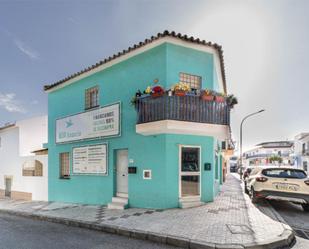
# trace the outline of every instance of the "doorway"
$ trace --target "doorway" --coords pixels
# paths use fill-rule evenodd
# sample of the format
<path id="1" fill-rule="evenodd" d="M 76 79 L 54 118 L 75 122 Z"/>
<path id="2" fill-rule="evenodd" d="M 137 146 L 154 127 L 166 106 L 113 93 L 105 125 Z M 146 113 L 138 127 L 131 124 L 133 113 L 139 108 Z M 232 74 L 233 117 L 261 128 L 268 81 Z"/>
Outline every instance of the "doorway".
<path id="1" fill-rule="evenodd" d="M 12 178 L 8 177 L 5 177 L 5 197 L 11 197 L 11 192 L 12 182 Z"/>
<path id="2" fill-rule="evenodd" d="M 127 149 L 123 149 L 121 150 L 117 150 L 116 155 L 116 180 L 117 184 L 116 195 L 119 197 L 128 197 L 128 151 Z"/>
<path id="3" fill-rule="evenodd" d="M 179 158 L 180 166 L 179 183 L 180 191 L 180 198 L 193 197 L 200 197 L 200 168 L 201 150 L 200 146 L 186 146 L 182 145 L 180 148 L 180 154 Z"/>

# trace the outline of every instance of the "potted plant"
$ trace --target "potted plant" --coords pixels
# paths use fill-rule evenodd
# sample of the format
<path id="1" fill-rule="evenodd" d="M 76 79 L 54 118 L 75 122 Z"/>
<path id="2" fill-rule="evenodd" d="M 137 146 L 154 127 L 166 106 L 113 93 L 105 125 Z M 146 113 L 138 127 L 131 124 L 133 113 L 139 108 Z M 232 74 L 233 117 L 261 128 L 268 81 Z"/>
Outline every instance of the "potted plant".
<path id="1" fill-rule="evenodd" d="M 190 91 L 190 87 L 189 84 L 180 82 L 178 83 L 176 83 L 172 88 L 172 90 L 176 96 L 184 96 Z"/>
<path id="2" fill-rule="evenodd" d="M 142 95 L 142 92 L 139 90 L 137 90 L 135 94 L 136 95 L 132 97 L 130 103 L 132 104 L 130 105 L 136 106 L 136 104 L 138 100 L 138 97 L 139 99 Z"/>
<path id="3" fill-rule="evenodd" d="M 206 89 L 201 93 L 201 98 L 206 101 L 213 101 L 215 96 L 214 97 L 214 92 L 212 90 Z"/>
<path id="4" fill-rule="evenodd" d="M 163 87 L 162 87 L 158 85 L 153 87 L 151 92 L 151 96 L 155 98 L 155 97 L 159 97 L 164 95 L 165 92 Z"/>
<path id="5" fill-rule="evenodd" d="M 152 90 L 151 86 L 149 86 L 143 91 L 143 95 L 144 94 L 150 95 L 152 91 Z"/>
<path id="6" fill-rule="evenodd" d="M 215 97 L 215 101 L 221 103 L 225 101 L 225 94 L 223 93 L 217 93 Z"/>
<path id="7" fill-rule="evenodd" d="M 236 97 L 232 94 L 231 94 L 229 95 L 228 95 L 226 99 L 227 103 L 231 109 L 235 106 L 234 105 L 238 104 L 238 101 Z"/>

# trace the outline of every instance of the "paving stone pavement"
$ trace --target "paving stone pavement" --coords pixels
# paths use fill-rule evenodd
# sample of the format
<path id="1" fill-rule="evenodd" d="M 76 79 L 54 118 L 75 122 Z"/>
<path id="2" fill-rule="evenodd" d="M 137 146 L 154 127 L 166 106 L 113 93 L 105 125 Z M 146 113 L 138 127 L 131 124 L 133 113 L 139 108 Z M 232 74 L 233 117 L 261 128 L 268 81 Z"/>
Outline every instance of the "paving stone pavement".
<path id="1" fill-rule="evenodd" d="M 267 203 L 263 203 L 256 206 L 252 204 L 248 196 L 243 193 L 239 180 L 234 175 L 228 175 L 226 183 L 222 187 L 220 194 L 216 197 L 215 201 L 196 208 L 184 209 L 170 209 L 164 210 L 131 208 L 124 210 L 108 210 L 106 206 L 92 205 L 85 205 L 55 202 L 21 201 L 6 199 L 0 199 L 0 211 L 21 212 L 24 214 L 33 214 L 51 218 L 62 218 L 68 220 L 74 220 L 100 226 L 113 226 L 128 230 L 137 230 L 164 236 L 178 237 L 192 241 L 197 241 L 219 245 L 252 245 L 264 243 L 266 241 L 274 241 L 282 239 L 281 235 L 291 228 L 281 222 L 274 211 Z"/>

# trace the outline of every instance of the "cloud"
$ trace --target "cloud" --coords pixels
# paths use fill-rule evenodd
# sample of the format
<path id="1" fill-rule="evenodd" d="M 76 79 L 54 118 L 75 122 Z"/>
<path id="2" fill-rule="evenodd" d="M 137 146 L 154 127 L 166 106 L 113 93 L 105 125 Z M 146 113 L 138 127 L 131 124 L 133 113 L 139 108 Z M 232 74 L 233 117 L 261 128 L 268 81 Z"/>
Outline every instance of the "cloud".
<path id="1" fill-rule="evenodd" d="M 14 39 L 14 43 L 18 49 L 26 55 L 31 59 L 38 59 L 39 57 L 39 53 L 36 51 L 27 46 L 25 43 L 17 39 Z"/>
<path id="2" fill-rule="evenodd" d="M 26 111 L 21 105 L 17 99 L 16 100 L 16 95 L 13 93 L 5 93 L 7 94 L 0 93 L 0 107 L 3 108 L 9 112 L 14 112 L 25 113 Z"/>

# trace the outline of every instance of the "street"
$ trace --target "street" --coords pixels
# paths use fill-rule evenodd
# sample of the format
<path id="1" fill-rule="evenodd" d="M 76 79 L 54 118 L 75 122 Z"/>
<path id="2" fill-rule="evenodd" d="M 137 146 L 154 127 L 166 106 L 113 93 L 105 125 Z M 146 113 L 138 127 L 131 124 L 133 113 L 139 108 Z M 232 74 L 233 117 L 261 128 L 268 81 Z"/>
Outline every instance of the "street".
<path id="1" fill-rule="evenodd" d="M 166 248 L 177 248 L 165 245 L 153 243 L 148 241 L 138 240 L 121 236 L 74 227 L 71 227 L 59 224 L 36 220 L 0 213 L 0 249 L 50 249 L 57 249 L 68 248 L 81 249 L 102 248 L 106 249 L 113 248 L 111 249 L 129 248 L 131 249 L 136 248 L 140 249 L 145 248 L 161 249 Z"/>
<path id="2" fill-rule="evenodd" d="M 305 249 L 309 248 L 309 214 L 303 211 L 300 205 L 298 205 L 284 201 L 270 201 L 270 203 L 274 208 L 282 217 L 288 224 L 290 226 L 293 228 L 297 236 L 297 241 L 293 248 L 298 249 Z"/>

